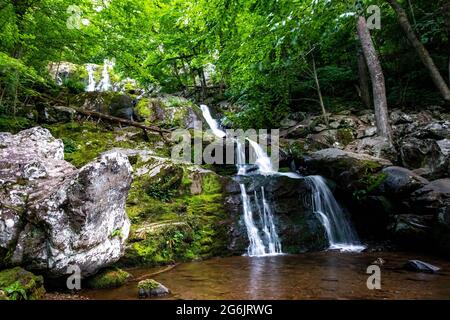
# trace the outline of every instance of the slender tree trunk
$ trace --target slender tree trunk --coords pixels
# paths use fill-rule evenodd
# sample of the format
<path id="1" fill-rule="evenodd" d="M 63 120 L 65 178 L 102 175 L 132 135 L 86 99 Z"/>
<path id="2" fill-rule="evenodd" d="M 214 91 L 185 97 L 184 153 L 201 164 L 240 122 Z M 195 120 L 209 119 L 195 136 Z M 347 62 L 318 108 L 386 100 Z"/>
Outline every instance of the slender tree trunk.
<path id="1" fill-rule="evenodd" d="M 369 85 L 369 77 L 368 75 L 366 61 L 365 61 L 363 52 L 361 47 L 358 47 L 357 57 L 358 69 L 359 81 L 360 97 L 366 108 L 370 109 L 371 108 L 371 104 L 370 100 L 371 100 Z"/>
<path id="2" fill-rule="evenodd" d="M 371 79 L 373 91 L 373 98 L 377 130 L 378 135 L 387 139 L 392 143 L 392 131 L 389 122 L 389 118 L 387 106 L 387 102 L 385 85 L 385 81 L 381 65 L 370 34 L 365 17 L 359 15 L 357 26 L 357 30 Z"/>
<path id="3" fill-rule="evenodd" d="M 396 0 L 386 0 L 396 12 L 399 23 L 402 28 L 406 34 L 407 38 L 415 49 L 420 58 L 425 66 L 428 70 L 431 77 L 437 88 L 440 92 L 443 98 L 446 102 L 450 104 L 450 90 L 431 57 L 429 53 L 425 47 L 420 41 L 415 34 L 412 28 L 405 11 L 398 3 Z"/>
<path id="4" fill-rule="evenodd" d="M 324 104 L 322 95 L 319 81 L 316 68 L 315 59 L 313 55 L 312 57 L 312 61 L 313 73 L 316 85 L 316 87 L 318 95 L 321 108 L 324 120 L 326 125 L 328 126 L 329 120 L 328 122 L 328 118 Z"/>

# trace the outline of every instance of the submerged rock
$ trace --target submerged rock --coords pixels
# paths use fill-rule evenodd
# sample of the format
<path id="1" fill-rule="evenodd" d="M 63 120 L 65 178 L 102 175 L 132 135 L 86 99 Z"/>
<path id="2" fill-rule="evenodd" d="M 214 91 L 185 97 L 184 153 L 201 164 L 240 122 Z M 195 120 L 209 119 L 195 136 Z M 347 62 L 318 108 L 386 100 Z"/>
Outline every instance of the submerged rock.
<path id="1" fill-rule="evenodd" d="M 412 271 L 430 273 L 434 273 L 439 272 L 440 268 L 431 264 L 418 260 L 410 260 L 404 265 L 404 269 Z"/>
<path id="2" fill-rule="evenodd" d="M 34 274 L 19 267 L 16 267 L 12 269 L 7 269 L 0 272 L 0 300 L 37 300 L 42 299 L 45 293 L 43 277 L 34 275 Z"/>
<path id="3" fill-rule="evenodd" d="M 69 265 L 76 265 L 80 268 L 82 276 L 87 276 L 95 273 L 101 268 L 117 261 L 123 254 L 125 241 L 128 236 L 130 225 L 125 210 L 125 202 L 131 182 L 131 167 L 127 157 L 117 152 L 107 153 L 78 170 L 63 160 L 63 143 L 59 140 L 54 139 L 46 129 L 37 127 L 21 132 L 15 136 L 3 134 L 2 145 L 0 152 L 0 245 L 0 260 L 6 265 L 23 265 L 30 269 L 38 270 L 52 277 L 64 276 Z"/>
<path id="4" fill-rule="evenodd" d="M 170 290 L 160 283 L 152 279 L 146 279 L 148 280 L 143 280 L 138 283 L 138 292 L 139 298 L 155 297 L 162 296 L 166 295 L 170 293 Z"/>

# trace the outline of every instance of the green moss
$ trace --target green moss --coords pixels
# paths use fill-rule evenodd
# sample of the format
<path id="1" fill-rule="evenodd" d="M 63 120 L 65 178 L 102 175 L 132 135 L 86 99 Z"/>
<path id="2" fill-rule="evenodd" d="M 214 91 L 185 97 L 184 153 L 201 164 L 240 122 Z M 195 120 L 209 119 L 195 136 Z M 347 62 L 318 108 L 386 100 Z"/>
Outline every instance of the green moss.
<path id="1" fill-rule="evenodd" d="M 87 279 L 86 283 L 89 288 L 100 289 L 114 288 L 119 287 L 125 284 L 126 282 L 131 276 L 129 273 L 120 269 L 116 268 L 117 269 L 107 269 L 102 271 L 96 275 Z"/>
<path id="2" fill-rule="evenodd" d="M 357 185 L 358 189 L 353 192 L 353 196 L 357 198 L 359 200 L 363 200 L 383 183 L 387 177 L 387 173 L 382 172 L 381 173 L 373 174 L 368 173 L 362 177 L 362 178 L 357 181 Z"/>
<path id="3" fill-rule="evenodd" d="M 152 114 L 152 110 L 150 107 L 150 100 L 147 98 L 142 98 L 137 104 L 135 110 L 138 116 L 144 118 L 144 119 L 148 119 L 151 118 Z"/>
<path id="4" fill-rule="evenodd" d="M 290 154 L 296 159 L 301 159 L 304 155 L 306 150 L 305 149 L 305 142 L 300 140 L 298 140 L 290 144 L 289 149 Z"/>
<path id="5" fill-rule="evenodd" d="M 347 128 L 341 128 L 343 129 L 338 129 L 337 134 L 337 139 L 341 144 L 345 146 L 352 142 L 354 140 L 354 136 L 352 130 Z"/>
<path id="6" fill-rule="evenodd" d="M 4 270 L 0 272 L 0 290 L 3 291 L 10 300 L 35 300 L 42 299 L 45 293 L 45 290 L 43 286 L 44 281 L 42 276 L 37 276 L 19 267 L 14 267 L 16 268 Z"/>
<path id="7" fill-rule="evenodd" d="M 20 117 L 14 117 L 0 116 L 0 132 L 5 132 L 18 133 L 19 131 L 27 129 L 32 127 L 33 126 L 33 122 L 26 118 Z"/>
<path id="8" fill-rule="evenodd" d="M 152 290 L 157 288 L 161 285 L 158 282 L 152 279 L 145 279 L 147 280 L 143 280 L 138 283 L 138 289 L 148 290 Z"/>
<path id="9" fill-rule="evenodd" d="M 213 173 L 209 174 L 206 174 L 202 176 L 202 192 L 205 194 L 216 194 L 221 192 L 222 190 L 222 184 L 219 176 Z"/>
<path id="10" fill-rule="evenodd" d="M 63 140 L 65 147 L 65 159 L 77 167 L 81 167 L 90 162 L 104 152 L 114 148 L 127 148 L 148 150 L 152 150 L 162 154 L 167 153 L 168 145 L 161 148 L 157 147 L 160 140 L 159 136 L 150 135 L 150 141 L 145 141 L 143 136 L 139 130 L 137 135 L 134 130 L 130 132 L 134 134 L 130 139 L 126 130 L 122 132 L 118 130 L 114 131 L 109 130 L 100 125 L 95 122 L 89 121 L 82 122 L 84 123 L 73 122 L 62 124 L 45 125 L 44 127 L 50 130 L 53 136 Z"/>

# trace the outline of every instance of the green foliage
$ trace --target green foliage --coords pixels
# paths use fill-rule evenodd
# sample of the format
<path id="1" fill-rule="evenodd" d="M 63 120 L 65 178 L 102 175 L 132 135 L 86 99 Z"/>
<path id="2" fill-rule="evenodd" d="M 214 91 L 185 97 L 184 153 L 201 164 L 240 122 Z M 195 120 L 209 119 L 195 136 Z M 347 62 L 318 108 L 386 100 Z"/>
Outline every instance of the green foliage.
<path id="1" fill-rule="evenodd" d="M 4 287 L 4 292 L 9 296 L 7 297 L 11 300 L 27 300 L 27 295 L 26 291 L 21 284 L 20 281 L 16 281 L 9 286 L 5 288 Z"/>
<path id="2" fill-rule="evenodd" d="M 22 130 L 27 129 L 33 126 L 33 123 L 29 119 L 20 117 L 16 117 L 0 116 L 0 132 L 7 132 L 16 133 Z"/>
<path id="3" fill-rule="evenodd" d="M 34 300 L 41 299 L 45 293 L 45 290 L 43 286 L 43 276 L 37 276 L 19 267 L 13 268 L 0 271 L 0 290 L 4 292 L 9 300 Z"/>
<path id="4" fill-rule="evenodd" d="M 388 176 L 384 173 L 381 173 L 377 174 L 367 174 L 361 178 L 358 182 L 359 187 L 358 190 L 354 191 L 353 194 L 354 197 L 359 200 L 363 200 L 371 193 L 375 190 L 384 182 L 387 177 Z"/>
<path id="5" fill-rule="evenodd" d="M 115 238 L 116 237 L 122 238 L 122 231 L 121 229 L 118 229 L 114 230 L 111 234 L 111 238 Z"/>

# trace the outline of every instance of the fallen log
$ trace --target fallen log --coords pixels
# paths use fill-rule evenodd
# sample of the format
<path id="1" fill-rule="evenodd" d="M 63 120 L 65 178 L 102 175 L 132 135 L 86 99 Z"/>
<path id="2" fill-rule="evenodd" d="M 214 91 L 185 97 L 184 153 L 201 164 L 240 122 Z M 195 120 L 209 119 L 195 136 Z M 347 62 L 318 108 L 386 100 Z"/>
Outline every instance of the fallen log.
<path id="1" fill-rule="evenodd" d="M 154 126 L 148 126 L 141 123 L 130 120 L 112 116 L 104 114 L 99 112 L 86 110 L 78 108 L 73 107 L 69 107 L 72 109 L 76 111 L 77 113 L 82 114 L 88 116 L 95 117 L 113 122 L 115 122 L 126 125 L 132 126 L 143 129 L 143 130 L 147 131 L 156 132 L 161 134 L 170 134 L 171 132 L 170 130 L 164 129 Z"/>

